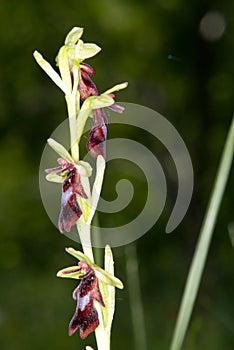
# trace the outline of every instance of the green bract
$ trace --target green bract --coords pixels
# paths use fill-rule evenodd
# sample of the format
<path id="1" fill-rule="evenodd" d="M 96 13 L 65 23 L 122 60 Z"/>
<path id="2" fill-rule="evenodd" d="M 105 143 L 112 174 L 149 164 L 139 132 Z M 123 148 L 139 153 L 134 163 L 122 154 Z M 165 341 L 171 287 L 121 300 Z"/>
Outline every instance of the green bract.
<path id="1" fill-rule="evenodd" d="M 59 143 L 53 139 L 51 138 L 50 137 L 47 141 L 47 142 L 52 149 L 59 154 L 62 158 L 66 160 L 70 163 L 74 162 L 70 154 L 65 148 L 64 146 L 63 146 Z"/>
<path id="2" fill-rule="evenodd" d="M 67 88 L 67 87 L 59 75 L 52 67 L 43 57 L 38 51 L 34 51 L 33 55 L 37 62 L 40 66 L 54 82 L 66 95 L 67 93 L 68 95 L 69 91 Z"/>
<path id="3" fill-rule="evenodd" d="M 69 54 L 69 48 L 68 46 L 64 46 L 60 48 L 56 61 L 59 68 L 62 79 L 68 90 L 71 94 L 72 88 L 72 81 L 70 72 L 69 59 L 68 52 Z"/>
<path id="4" fill-rule="evenodd" d="M 95 179 L 93 186 L 91 200 L 91 208 L 87 222 L 88 223 L 90 224 L 96 211 L 102 187 L 103 180 L 105 169 L 105 160 L 100 154 L 97 158 L 97 165 L 96 167 L 97 171 Z"/>
<path id="5" fill-rule="evenodd" d="M 115 307 L 115 289 L 112 285 L 104 283 L 100 281 L 99 285 L 103 298 L 108 306 L 108 310 L 107 308 L 103 308 L 102 310 L 103 322 L 103 327 L 105 331 L 105 332 L 110 333 L 111 331 L 111 327 L 113 319 Z M 109 274 L 114 275 L 114 266 L 113 255 L 110 247 L 107 245 L 105 248 L 105 261 L 104 263 L 105 269 Z M 99 276 L 96 273 L 97 277 Z"/>
<path id="6" fill-rule="evenodd" d="M 52 172 L 46 175 L 46 180 L 50 182 L 61 183 L 65 182 L 64 181 L 64 177 L 57 174 L 55 173 L 57 172 Z"/>

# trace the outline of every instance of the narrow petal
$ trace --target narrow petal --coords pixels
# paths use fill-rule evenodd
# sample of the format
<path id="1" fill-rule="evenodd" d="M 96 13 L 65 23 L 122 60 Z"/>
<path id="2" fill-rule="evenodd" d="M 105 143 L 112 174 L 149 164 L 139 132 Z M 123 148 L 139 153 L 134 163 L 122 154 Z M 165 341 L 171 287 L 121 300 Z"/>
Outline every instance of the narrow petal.
<path id="1" fill-rule="evenodd" d="M 110 109 L 114 111 L 115 112 L 120 114 L 124 112 L 125 108 L 122 106 L 116 103 L 114 103 L 114 104 L 108 107 Z"/>
<path id="2" fill-rule="evenodd" d="M 103 94 L 107 94 L 108 95 L 116 91 L 122 90 L 123 89 L 127 87 L 128 86 L 128 82 L 126 82 L 118 84 L 104 92 Z"/>
<path id="3" fill-rule="evenodd" d="M 91 261 L 83 252 L 75 250 L 74 248 L 70 247 L 66 248 L 65 249 L 67 253 L 68 253 L 77 259 L 81 261 L 85 262 L 89 265 L 93 264 L 92 263 Z"/>
<path id="4" fill-rule="evenodd" d="M 57 277 L 68 278 L 79 279 L 83 276 L 83 272 L 82 274 L 80 267 L 76 266 L 71 266 L 63 269 L 57 272 Z"/>
<path id="5" fill-rule="evenodd" d="M 71 156 L 67 150 L 66 150 L 64 146 L 63 146 L 59 143 L 53 139 L 51 138 L 50 137 L 47 141 L 47 142 L 52 149 L 56 152 L 64 159 L 70 163 L 74 161 L 73 160 Z"/>

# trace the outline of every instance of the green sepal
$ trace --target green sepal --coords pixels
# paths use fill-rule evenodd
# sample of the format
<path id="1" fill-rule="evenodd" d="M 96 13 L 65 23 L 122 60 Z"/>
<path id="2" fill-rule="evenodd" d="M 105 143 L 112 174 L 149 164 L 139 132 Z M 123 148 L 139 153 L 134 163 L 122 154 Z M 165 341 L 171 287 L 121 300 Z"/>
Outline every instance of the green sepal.
<path id="1" fill-rule="evenodd" d="M 61 183 L 65 182 L 64 181 L 64 177 L 60 175 L 56 174 L 56 170 L 55 172 L 50 173 L 46 175 L 46 180 L 50 182 Z"/>
<path id="2" fill-rule="evenodd" d="M 90 266 L 92 266 L 92 262 L 91 261 L 85 254 L 70 247 L 69 248 L 65 248 L 66 252 L 67 252 L 71 255 L 75 257 L 77 259 L 81 261 L 85 262 Z"/>
<path id="3" fill-rule="evenodd" d="M 90 177 L 92 174 L 92 168 L 88 162 L 83 161 L 79 161 L 77 164 L 77 167 L 80 175 L 86 177 Z"/>
<path id="4" fill-rule="evenodd" d="M 70 163 L 74 162 L 70 154 L 65 148 L 64 146 L 63 146 L 59 143 L 53 139 L 51 138 L 50 137 L 47 141 L 50 147 L 56 152 L 63 158 L 69 162 Z"/>
<path id="5" fill-rule="evenodd" d="M 109 273 L 105 270 L 94 264 L 93 267 L 95 271 L 97 278 L 104 282 L 105 283 L 112 286 L 117 288 L 122 289 L 124 288 L 123 283 L 118 278 L 113 275 Z"/>
<path id="6" fill-rule="evenodd" d="M 65 45 L 75 45 L 81 37 L 83 34 L 84 29 L 80 27 L 73 27 L 69 33 L 67 35 L 65 39 Z"/>
<path id="7" fill-rule="evenodd" d="M 78 59 L 82 61 L 88 58 L 90 58 L 94 56 L 101 51 L 101 49 L 98 45 L 91 43 L 83 43 L 83 41 L 81 40 L 79 40 L 75 48 L 75 58 Z"/>
<path id="8" fill-rule="evenodd" d="M 80 279 L 84 274 L 79 267 L 79 266 L 75 265 L 77 266 L 71 266 L 63 269 L 57 272 L 57 277 L 67 278 Z"/>
<path id="9" fill-rule="evenodd" d="M 102 108 L 110 106 L 115 103 L 114 99 L 108 95 L 104 94 L 102 94 L 98 96 L 90 96 L 89 98 L 89 102 L 92 110 L 93 109 Z"/>

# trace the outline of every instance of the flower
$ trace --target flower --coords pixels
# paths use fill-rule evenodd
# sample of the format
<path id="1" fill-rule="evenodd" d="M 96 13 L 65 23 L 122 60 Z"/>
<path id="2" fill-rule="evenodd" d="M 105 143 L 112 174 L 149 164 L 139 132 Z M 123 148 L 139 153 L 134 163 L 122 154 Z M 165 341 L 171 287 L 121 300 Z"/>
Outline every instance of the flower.
<path id="1" fill-rule="evenodd" d="M 98 301 L 103 307 L 105 306 L 99 287 L 98 280 L 94 270 L 84 262 L 78 262 L 79 270 L 84 274 L 80 277 L 81 281 L 77 288 L 73 292 L 73 299 L 77 301 L 77 304 L 75 312 L 70 322 L 69 327 L 69 336 L 73 335 L 76 330 L 80 327 L 80 336 L 83 340 L 85 338 L 98 327 L 99 323 L 98 314 L 96 309 L 94 305 L 94 299 Z"/>
<path id="2" fill-rule="evenodd" d="M 108 271 L 103 269 L 95 264 L 83 253 L 72 248 L 66 248 L 67 252 L 79 260 L 78 265 L 64 268 L 57 273 L 57 277 L 80 279 L 81 281 L 77 288 L 73 292 L 73 298 L 77 303 L 75 312 L 69 324 L 69 334 L 70 336 L 74 334 L 79 327 L 80 329 L 80 335 L 83 340 L 85 338 L 98 327 L 99 323 L 98 313 L 93 301 L 95 300 L 102 306 L 101 310 L 102 316 L 107 322 L 106 327 L 110 327 L 111 321 L 107 318 L 113 319 L 112 310 L 105 307 L 105 297 L 106 299 L 106 304 L 110 305 L 110 301 L 113 296 L 114 299 L 114 287 L 122 289 L 124 284 L 116 277 L 114 276 L 113 265 L 113 258 L 111 250 L 109 246 L 105 246 L 105 267 Z M 101 288 L 100 291 L 99 284 Z"/>
<path id="3" fill-rule="evenodd" d="M 80 181 L 80 174 L 76 165 L 72 163 L 70 163 L 66 160 L 62 158 L 58 158 L 59 167 L 48 169 L 45 171 L 50 174 L 54 173 L 57 175 L 61 176 L 66 172 L 66 176 L 63 182 L 62 187 L 61 209 L 58 222 L 59 229 L 62 234 L 64 229 L 66 232 L 70 232 L 72 226 L 75 224 L 82 214 L 82 211 L 77 201 L 77 194 L 86 199 L 87 199 L 87 196 Z"/>
<path id="4" fill-rule="evenodd" d="M 93 112 L 93 121 L 86 145 L 87 150 L 93 158 L 97 158 L 98 155 L 102 155 L 105 160 L 106 157 L 106 147 L 105 142 L 107 138 L 107 132 L 108 120 L 105 112 L 103 108 L 96 108 Z M 97 88 L 95 84 L 89 76 L 95 74 L 93 67 L 83 62 L 81 62 L 79 66 L 80 68 L 80 73 L 78 85 L 78 92 L 79 90 L 81 100 L 84 101 L 91 96 L 100 96 Z M 121 106 L 117 105 L 114 101 L 115 94 L 110 93 L 108 96 L 113 100 L 113 104 L 107 107 L 118 113 L 122 113 L 125 109 Z M 71 66 L 71 74 L 73 74 L 73 69 Z"/>

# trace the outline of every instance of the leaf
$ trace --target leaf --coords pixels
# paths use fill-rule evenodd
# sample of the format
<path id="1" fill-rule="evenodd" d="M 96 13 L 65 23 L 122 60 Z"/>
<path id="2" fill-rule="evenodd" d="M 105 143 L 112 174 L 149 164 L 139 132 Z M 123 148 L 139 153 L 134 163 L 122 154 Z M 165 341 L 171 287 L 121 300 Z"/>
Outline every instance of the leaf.
<path id="1" fill-rule="evenodd" d="M 66 94 L 68 93 L 68 89 L 59 75 L 52 67 L 43 57 L 38 51 L 34 51 L 33 55 L 37 62 L 40 66 L 47 74 L 58 87 Z"/>
<path id="2" fill-rule="evenodd" d="M 213 188 L 204 219 L 200 230 L 199 237 L 194 254 L 187 278 L 186 284 L 184 289 L 181 303 L 178 314 L 170 347 L 170 350 L 181 350 L 189 324 L 194 305 L 199 288 L 206 261 L 218 214 L 231 168 L 233 159 L 234 147 L 234 115 L 225 143 Z"/>
<path id="3" fill-rule="evenodd" d="M 65 39 L 65 45 L 72 45 L 76 44 L 81 37 L 83 33 L 84 29 L 80 27 L 73 27 L 69 33 L 67 35 Z"/>
<path id="4" fill-rule="evenodd" d="M 50 137 L 47 141 L 50 147 L 56 152 L 63 158 L 69 162 L 70 163 L 74 162 L 71 156 L 67 150 L 66 150 L 64 146 L 63 146 L 59 143 L 53 139 L 51 138 Z"/>
<path id="5" fill-rule="evenodd" d="M 71 266 L 63 269 L 59 271 L 58 272 L 56 276 L 58 277 L 67 278 L 79 279 L 82 275 L 83 277 L 83 271 L 82 273 L 80 267 L 76 265 L 77 266 Z"/>

